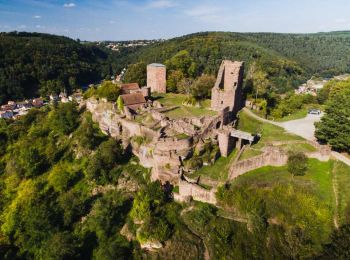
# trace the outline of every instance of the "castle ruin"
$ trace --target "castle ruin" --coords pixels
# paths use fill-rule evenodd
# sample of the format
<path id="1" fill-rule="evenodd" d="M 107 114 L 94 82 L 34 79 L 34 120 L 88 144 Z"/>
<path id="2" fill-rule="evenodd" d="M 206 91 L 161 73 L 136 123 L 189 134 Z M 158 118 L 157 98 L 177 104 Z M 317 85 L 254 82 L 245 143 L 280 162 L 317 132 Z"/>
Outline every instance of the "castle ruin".
<path id="1" fill-rule="evenodd" d="M 215 203 L 215 190 L 206 190 L 196 183 L 191 181 L 184 175 L 188 173 L 184 163 L 191 159 L 196 151 L 200 150 L 205 142 L 209 142 L 219 148 L 218 154 L 227 157 L 235 146 L 239 149 L 246 143 L 251 143 L 255 141 L 255 137 L 250 134 L 235 130 L 235 117 L 243 102 L 241 93 L 243 70 L 243 62 L 222 61 L 217 81 L 212 91 L 212 109 L 216 111 L 215 115 L 200 116 L 172 119 L 165 113 L 173 108 L 163 107 L 157 100 L 147 97 L 147 93 L 140 90 L 136 84 L 125 85 L 122 89 L 124 98 L 130 95 L 139 95 L 139 99 L 123 100 L 130 105 L 124 107 L 124 111 L 118 111 L 115 104 L 92 98 L 87 100 L 86 107 L 92 114 L 93 120 L 98 123 L 103 132 L 121 141 L 125 148 L 129 148 L 135 156 L 139 158 L 140 164 L 147 168 L 152 168 L 151 180 L 159 180 L 164 183 L 168 182 L 174 185 L 179 185 L 180 194 L 176 195 L 178 200 L 185 200 L 190 197 L 197 200 Z M 147 68 L 147 87 L 151 89 L 151 93 L 166 93 L 166 69 L 164 65 L 158 64 L 149 64 Z"/>
<path id="2" fill-rule="evenodd" d="M 244 64 L 243 62 L 224 60 L 221 64 L 215 85 L 212 90 L 211 104 L 211 108 L 216 111 L 220 111 L 228 107 L 233 114 L 236 114 L 239 110 L 243 108 L 242 85 L 243 80 Z"/>
<path id="3" fill-rule="evenodd" d="M 166 69 L 165 65 L 156 63 L 152 63 L 154 64 L 149 64 L 147 67 L 147 86 L 151 88 L 151 93 L 166 93 Z"/>

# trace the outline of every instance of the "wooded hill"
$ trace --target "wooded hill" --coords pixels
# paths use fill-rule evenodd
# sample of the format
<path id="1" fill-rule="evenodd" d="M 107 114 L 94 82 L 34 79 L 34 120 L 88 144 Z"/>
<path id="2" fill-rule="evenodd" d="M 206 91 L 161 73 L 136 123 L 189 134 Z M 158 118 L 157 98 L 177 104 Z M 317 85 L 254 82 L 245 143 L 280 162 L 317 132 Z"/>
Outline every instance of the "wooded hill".
<path id="1" fill-rule="evenodd" d="M 59 92 L 65 89 L 69 92 L 71 90 L 104 78 L 111 76 L 113 68 L 112 54 L 95 46 L 87 44 L 81 44 L 77 41 L 65 37 L 36 33 L 22 33 L 15 32 L 11 33 L 0 33 L 0 104 L 10 99 L 18 99 L 29 98 L 41 94 L 45 95 L 54 92 Z"/>
<path id="2" fill-rule="evenodd" d="M 349 72 L 350 50 L 350 32 L 337 32 L 310 34 L 293 34 L 257 33 L 203 32 L 176 38 L 160 43 L 154 44 L 140 49 L 132 53 L 119 58 L 119 64 L 135 63 L 139 61 L 150 62 L 164 62 L 172 57 L 182 50 L 187 50 L 198 66 L 197 75 L 204 73 L 216 74 L 222 59 L 242 60 L 246 62 L 246 74 L 252 73 L 256 70 L 262 70 L 267 74 L 268 78 L 273 85 L 279 92 L 283 92 L 297 86 L 301 82 L 314 75 L 319 76 L 327 77 L 347 72 Z"/>
<path id="3" fill-rule="evenodd" d="M 218 32 L 208 32 L 198 33 L 176 38 L 163 42 L 152 44 L 145 47 L 125 48 L 118 52 L 114 52 L 91 43 L 81 43 L 66 37 L 35 33 L 0 33 L 0 104 L 10 99 L 19 99 L 52 92 L 59 92 L 66 87 L 68 91 L 111 76 L 119 72 L 128 65 L 142 61 L 146 63 L 157 62 L 164 62 L 172 58 L 181 51 L 187 50 L 194 65 L 191 77 L 196 77 L 204 73 L 215 75 L 223 59 L 242 60 L 246 62 L 246 75 L 248 79 L 258 72 L 263 72 L 275 92 L 283 93 L 292 89 L 313 75 L 326 77 L 343 73 L 349 72 L 350 50 L 350 32 L 338 32 L 311 34 L 242 33 Z"/>

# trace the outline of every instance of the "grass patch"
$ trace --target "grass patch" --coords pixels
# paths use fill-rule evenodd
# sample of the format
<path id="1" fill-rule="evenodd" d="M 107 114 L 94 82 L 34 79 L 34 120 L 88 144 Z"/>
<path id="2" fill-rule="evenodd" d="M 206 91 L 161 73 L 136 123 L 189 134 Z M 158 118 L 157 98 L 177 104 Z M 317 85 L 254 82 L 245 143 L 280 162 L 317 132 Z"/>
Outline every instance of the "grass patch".
<path id="1" fill-rule="evenodd" d="M 308 110 L 307 108 L 303 108 L 301 109 L 296 111 L 289 115 L 282 118 L 278 118 L 274 120 L 277 122 L 283 122 L 295 120 L 301 119 L 306 117 L 308 112 Z"/>
<path id="2" fill-rule="evenodd" d="M 340 218 L 339 220 L 340 224 L 344 224 L 345 220 L 349 220 L 350 214 L 350 167 L 341 162 L 338 161 L 334 163 L 333 175 L 334 174 L 335 181 L 337 181 L 338 205 L 338 211 Z"/>
<path id="3" fill-rule="evenodd" d="M 311 152 L 315 152 L 318 150 L 315 147 L 307 143 L 297 143 L 295 144 L 290 144 L 279 146 L 281 147 L 285 150 L 288 151 L 305 152 L 303 153 Z"/>
<path id="4" fill-rule="evenodd" d="M 247 149 L 246 148 L 240 157 L 239 160 L 245 160 L 259 155 L 263 153 L 262 151 L 256 149 L 248 148 Z"/>
<path id="5" fill-rule="evenodd" d="M 249 132 L 255 134 L 257 133 L 261 135 L 261 138 L 259 142 L 255 147 L 260 148 L 264 146 L 269 142 L 276 141 L 290 141 L 295 140 L 299 141 L 304 139 L 303 138 L 286 132 L 283 128 L 276 126 L 266 122 L 262 122 L 255 119 L 251 117 L 246 113 L 243 110 L 239 115 L 238 129 L 244 131 Z"/>
<path id="6" fill-rule="evenodd" d="M 190 117 L 213 116 L 217 115 L 218 114 L 214 111 L 210 110 L 210 100 L 204 100 L 200 102 L 200 107 L 190 106 L 184 106 L 183 103 L 187 96 L 183 94 L 179 94 L 170 93 L 166 94 L 159 94 L 155 97 L 163 106 L 168 107 L 177 107 L 176 109 L 166 112 L 167 116 L 174 119 L 179 118 Z"/>
<path id="7" fill-rule="evenodd" d="M 220 157 L 213 165 L 209 166 L 204 166 L 200 169 L 195 172 L 195 173 L 191 174 L 191 177 L 205 176 L 210 178 L 214 180 L 226 180 L 227 178 L 228 172 L 230 165 L 230 164 L 235 157 L 237 153 L 237 149 L 231 152 L 231 154 L 227 157 Z"/>

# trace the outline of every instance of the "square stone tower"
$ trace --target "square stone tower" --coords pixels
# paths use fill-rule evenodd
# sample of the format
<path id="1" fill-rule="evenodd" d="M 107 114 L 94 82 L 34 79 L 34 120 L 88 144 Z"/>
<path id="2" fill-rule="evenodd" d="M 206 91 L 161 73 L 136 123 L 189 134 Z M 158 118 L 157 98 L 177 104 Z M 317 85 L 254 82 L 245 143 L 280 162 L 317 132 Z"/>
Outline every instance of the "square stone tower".
<path id="1" fill-rule="evenodd" d="M 224 60 L 221 65 L 218 74 L 217 80 L 212 90 L 211 104 L 211 108 L 216 111 L 221 111 L 228 107 L 232 113 L 236 113 L 243 107 L 242 84 L 243 80 L 244 64 L 243 62 Z"/>
<path id="2" fill-rule="evenodd" d="M 151 88 L 151 93 L 157 92 L 158 93 L 166 93 L 166 66 L 162 64 L 154 63 L 153 64 L 149 64 L 147 67 L 147 86 Z"/>

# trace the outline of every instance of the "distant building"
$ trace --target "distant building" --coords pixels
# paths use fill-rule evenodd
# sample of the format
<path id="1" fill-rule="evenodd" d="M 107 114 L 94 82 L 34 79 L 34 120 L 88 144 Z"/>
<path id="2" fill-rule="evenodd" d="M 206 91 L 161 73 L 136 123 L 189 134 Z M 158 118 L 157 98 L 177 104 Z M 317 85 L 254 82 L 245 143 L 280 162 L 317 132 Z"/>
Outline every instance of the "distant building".
<path id="1" fill-rule="evenodd" d="M 32 105 L 35 107 L 39 107 L 43 106 L 43 100 L 40 98 L 36 98 L 32 100 Z"/>
<path id="2" fill-rule="evenodd" d="M 12 111 L 0 111 L 0 118 L 7 119 L 8 119 L 12 118 L 14 114 L 13 113 Z"/>
<path id="3" fill-rule="evenodd" d="M 146 104 L 146 100 L 142 93 L 133 93 L 131 94 L 127 94 L 121 95 L 122 101 L 123 99 L 124 106 L 128 107 L 130 109 L 135 111 L 145 106 Z"/>
<path id="4" fill-rule="evenodd" d="M 166 93 L 166 66 L 162 64 L 154 63 L 153 64 L 149 64 L 147 67 L 147 86 L 151 88 L 151 93 Z"/>

